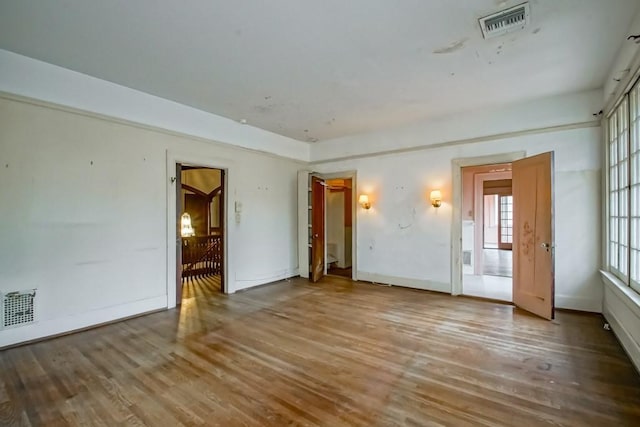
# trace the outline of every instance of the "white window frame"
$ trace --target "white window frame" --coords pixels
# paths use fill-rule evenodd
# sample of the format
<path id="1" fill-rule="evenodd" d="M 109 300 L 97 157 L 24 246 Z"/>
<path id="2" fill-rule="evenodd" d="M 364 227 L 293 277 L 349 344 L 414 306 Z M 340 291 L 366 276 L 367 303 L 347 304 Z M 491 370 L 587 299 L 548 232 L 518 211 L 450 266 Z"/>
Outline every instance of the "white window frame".
<path id="1" fill-rule="evenodd" d="M 629 285 L 636 291 L 640 293 L 640 81 L 637 81 L 630 92 L 630 125 L 629 148 L 629 225 L 630 229 L 629 252 Z"/>
<path id="2" fill-rule="evenodd" d="M 624 92 L 605 118 L 605 152 L 606 184 L 604 193 L 606 210 L 604 229 L 605 239 L 605 267 L 627 286 L 640 293 L 640 201 L 640 171 L 637 170 L 640 165 L 640 78 L 631 85 L 629 90 Z"/>

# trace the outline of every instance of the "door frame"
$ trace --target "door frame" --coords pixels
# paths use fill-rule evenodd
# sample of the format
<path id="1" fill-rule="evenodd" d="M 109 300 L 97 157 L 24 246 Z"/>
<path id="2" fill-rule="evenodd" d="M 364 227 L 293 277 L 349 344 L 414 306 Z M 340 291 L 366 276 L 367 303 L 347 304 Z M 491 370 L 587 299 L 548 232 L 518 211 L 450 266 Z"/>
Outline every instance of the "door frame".
<path id="1" fill-rule="evenodd" d="M 229 279 L 234 271 L 233 262 L 228 255 L 233 253 L 232 249 L 235 241 L 233 234 L 233 227 L 229 227 L 228 219 L 232 217 L 230 210 L 232 199 L 229 189 L 234 176 L 234 162 L 227 159 L 209 157 L 190 152 L 183 152 L 175 150 L 167 150 L 166 155 L 166 220 L 166 249 L 167 253 L 166 264 L 167 268 L 166 277 L 167 309 L 176 308 L 177 296 L 177 255 L 176 244 L 178 239 L 176 226 L 177 210 L 177 185 L 176 168 L 177 164 L 222 170 L 225 176 L 223 186 L 223 197 L 224 209 L 222 221 L 223 243 L 223 276 L 222 290 L 227 294 L 235 292 L 234 283 Z"/>
<path id="2" fill-rule="evenodd" d="M 452 175 L 453 179 L 452 186 L 452 201 L 453 199 L 452 212 L 451 241 L 451 295 L 462 295 L 463 268 L 462 257 L 462 209 L 463 191 L 462 168 L 473 166 L 479 166 L 491 164 L 508 163 L 527 157 L 525 151 L 512 152 L 474 157 L 452 159 Z"/>

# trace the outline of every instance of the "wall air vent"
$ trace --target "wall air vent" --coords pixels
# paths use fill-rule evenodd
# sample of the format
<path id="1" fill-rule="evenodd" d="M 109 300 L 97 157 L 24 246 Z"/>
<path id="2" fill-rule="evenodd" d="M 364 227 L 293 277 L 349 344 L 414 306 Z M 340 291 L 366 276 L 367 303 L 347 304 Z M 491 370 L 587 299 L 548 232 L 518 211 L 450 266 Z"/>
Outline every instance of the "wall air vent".
<path id="1" fill-rule="evenodd" d="M 530 23 L 530 12 L 529 3 L 525 3 L 512 7 L 479 19 L 479 21 L 484 38 L 487 39 L 499 36 L 507 33 L 523 29 Z"/>
<path id="2" fill-rule="evenodd" d="M 471 266 L 471 259 L 472 251 L 468 250 L 465 250 L 462 252 L 463 256 L 463 265 L 466 265 Z"/>
<path id="3" fill-rule="evenodd" d="M 2 295 L 2 306 L 3 310 L 2 317 L 2 327 L 12 327 L 32 323 L 35 321 L 35 307 L 34 302 L 37 290 L 33 289 L 34 290 L 10 292 Z"/>

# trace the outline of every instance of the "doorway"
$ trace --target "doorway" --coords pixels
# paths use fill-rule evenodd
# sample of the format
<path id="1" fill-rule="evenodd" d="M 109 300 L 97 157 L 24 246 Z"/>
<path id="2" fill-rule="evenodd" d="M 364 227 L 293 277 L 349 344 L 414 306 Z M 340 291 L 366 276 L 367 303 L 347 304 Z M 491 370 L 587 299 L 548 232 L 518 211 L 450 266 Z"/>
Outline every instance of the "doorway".
<path id="1" fill-rule="evenodd" d="M 357 269 L 356 244 L 356 204 L 353 194 L 356 187 L 356 172 L 352 171 L 324 174 L 302 170 L 298 172 L 298 250 L 299 272 L 301 277 L 308 278 L 313 282 L 318 282 L 327 274 L 338 275 L 356 280 Z"/>
<path id="2" fill-rule="evenodd" d="M 182 164 L 176 164 L 176 240 L 178 244 L 176 248 L 176 303 L 180 304 L 184 301 L 197 297 L 206 296 L 225 291 L 224 270 L 225 190 L 225 171 L 220 169 Z"/>
<path id="3" fill-rule="evenodd" d="M 350 278 L 352 277 L 352 207 L 353 187 L 351 178 L 334 178 L 325 180 L 326 186 L 325 194 L 326 200 L 325 208 L 326 226 L 326 255 L 325 259 L 326 267 L 326 274 Z"/>
<path id="4" fill-rule="evenodd" d="M 463 273 L 462 294 L 470 296 L 512 302 L 512 258 L 511 237 L 513 228 L 511 163 L 501 163 L 466 167 L 462 169 L 463 185 L 463 215 L 462 219 L 463 237 Z"/>

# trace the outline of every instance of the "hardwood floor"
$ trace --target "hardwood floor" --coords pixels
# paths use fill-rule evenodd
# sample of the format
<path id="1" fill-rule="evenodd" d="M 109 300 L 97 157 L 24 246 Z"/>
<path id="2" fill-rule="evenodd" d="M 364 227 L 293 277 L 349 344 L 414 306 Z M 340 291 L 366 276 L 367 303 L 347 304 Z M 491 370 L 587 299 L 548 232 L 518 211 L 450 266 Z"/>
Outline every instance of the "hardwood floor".
<path id="1" fill-rule="evenodd" d="M 183 280 L 182 285 L 182 300 L 213 295 L 221 292 L 221 275 L 209 275 L 211 276 L 196 277 L 192 277 L 187 280 Z"/>
<path id="2" fill-rule="evenodd" d="M 315 285 L 299 278 L 227 296 L 214 291 L 185 299 L 182 308 L 148 315 L 80 333 L 0 352 L 0 425 L 142 425 L 163 426 L 186 425 L 252 426 L 315 425 L 338 426 L 535 425 L 640 426 L 640 378 L 611 332 L 603 330 L 601 316 L 559 312 L 554 322 L 537 319 L 510 306 L 413 290 L 358 283 L 330 277 Z"/>
<path id="3" fill-rule="evenodd" d="M 345 268 L 340 268 L 336 266 L 330 265 L 329 266 L 327 270 L 327 275 L 339 276 L 351 279 L 352 277 L 352 269 L 351 267 Z"/>

